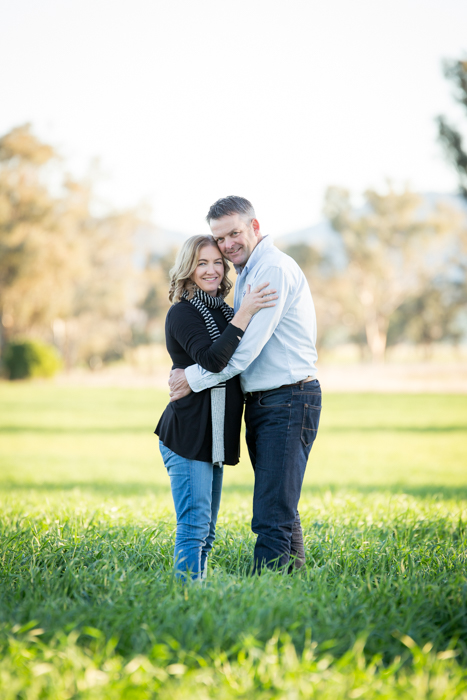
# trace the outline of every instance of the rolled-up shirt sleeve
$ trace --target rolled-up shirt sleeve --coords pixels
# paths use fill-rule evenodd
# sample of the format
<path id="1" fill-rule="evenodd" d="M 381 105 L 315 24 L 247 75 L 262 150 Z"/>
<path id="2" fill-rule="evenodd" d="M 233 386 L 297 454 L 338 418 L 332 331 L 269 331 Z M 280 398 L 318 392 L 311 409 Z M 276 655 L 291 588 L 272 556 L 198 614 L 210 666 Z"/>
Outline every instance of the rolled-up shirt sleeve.
<path id="1" fill-rule="evenodd" d="M 287 278 L 282 269 L 278 267 L 268 267 L 267 270 L 261 268 L 248 282 L 252 288 L 264 281 L 269 281 L 271 289 L 276 289 L 279 297 L 274 307 L 265 308 L 256 313 L 249 324 L 238 347 L 225 368 L 221 372 L 213 373 L 205 370 L 199 365 L 191 365 L 185 369 L 185 375 L 192 391 L 199 392 L 223 382 L 244 371 L 256 358 L 273 334 L 277 326 L 289 308 L 290 302 L 290 297 Z"/>

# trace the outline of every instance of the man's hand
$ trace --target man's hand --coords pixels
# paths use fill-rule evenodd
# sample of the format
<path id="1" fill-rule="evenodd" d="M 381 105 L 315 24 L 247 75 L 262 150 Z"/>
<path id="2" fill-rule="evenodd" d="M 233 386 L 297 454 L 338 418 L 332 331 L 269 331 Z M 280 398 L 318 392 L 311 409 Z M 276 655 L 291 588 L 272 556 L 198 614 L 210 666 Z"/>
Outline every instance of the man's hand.
<path id="1" fill-rule="evenodd" d="M 175 369 L 170 371 L 169 380 L 168 380 L 170 391 L 170 402 L 178 400 L 186 396 L 191 393 L 191 389 L 186 379 L 185 375 L 185 371 L 182 369 Z"/>

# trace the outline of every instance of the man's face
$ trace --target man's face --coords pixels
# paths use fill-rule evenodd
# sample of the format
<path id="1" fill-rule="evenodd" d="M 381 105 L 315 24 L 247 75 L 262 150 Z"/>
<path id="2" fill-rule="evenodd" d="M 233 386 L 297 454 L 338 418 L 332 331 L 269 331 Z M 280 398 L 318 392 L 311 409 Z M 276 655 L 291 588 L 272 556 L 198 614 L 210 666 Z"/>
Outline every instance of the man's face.
<path id="1" fill-rule="evenodd" d="M 243 218 L 237 213 L 224 216 L 219 219 L 211 220 L 210 225 L 212 234 L 223 255 L 236 266 L 243 268 L 250 256 L 253 250 L 261 239 L 260 227 L 258 221 L 254 219 L 250 221 Z"/>

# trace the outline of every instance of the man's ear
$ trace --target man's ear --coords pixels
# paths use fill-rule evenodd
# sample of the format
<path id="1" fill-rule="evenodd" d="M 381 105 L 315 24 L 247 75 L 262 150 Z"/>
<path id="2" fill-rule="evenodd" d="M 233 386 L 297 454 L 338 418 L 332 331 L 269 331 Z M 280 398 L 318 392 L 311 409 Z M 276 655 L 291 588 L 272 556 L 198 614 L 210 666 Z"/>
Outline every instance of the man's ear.
<path id="1" fill-rule="evenodd" d="M 255 235 L 260 235 L 260 226 L 259 222 L 255 217 L 253 220 L 252 218 L 251 226 L 252 224 Z"/>

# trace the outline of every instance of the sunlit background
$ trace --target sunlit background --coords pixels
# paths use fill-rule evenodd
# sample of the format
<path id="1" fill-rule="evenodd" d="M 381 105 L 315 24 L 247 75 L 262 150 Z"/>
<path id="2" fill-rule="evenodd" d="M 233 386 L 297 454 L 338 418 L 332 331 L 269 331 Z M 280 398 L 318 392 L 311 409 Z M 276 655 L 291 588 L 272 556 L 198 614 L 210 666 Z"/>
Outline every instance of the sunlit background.
<path id="1" fill-rule="evenodd" d="M 347 1 L 279 0 L 22 0 L 2 3 L 0 54 L 1 85 L 0 136 L 15 136 L 1 156 L 4 190 L 30 202 L 28 234 L 24 216 L 3 210 L 4 267 L 11 271 L 1 276 L 2 345 L 25 336 L 55 344 L 69 368 L 80 363 L 97 369 L 112 360 L 145 355 L 141 348 L 162 342 L 168 271 L 180 242 L 188 235 L 208 231 L 203 217 L 213 200 L 237 193 L 252 200 L 264 233 L 271 233 L 278 245 L 295 257 L 308 276 L 318 310 L 321 358 L 338 346 L 352 347 L 349 358 L 381 360 L 390 348 L 402 345 L 420 348 L 425 359 L 441 344 L 463 346 L 466 323 L 461 311 L 465 301 L 465 204 L 459 195 L 459 177 L 439 136 L 439 115 L 463 131 L 466 112 L 456 99 L 456 80 L 446 75 L 446 66 L 466 58 L 467 4 L 461 0 L 369 0 Z M 382 246 L 366 273 L 335 209 L 351 208 L 354 218 L 374 211 L 375 197 L 390 197 L 379 204 L 379 224 L 366 234 L 365 247 L 381 242 L 390 207 L 396 231 L 404 227 L 411 244 L 404 248 L 394 239 Z M 29 157 L 27 182 L 46 187 L 47 195 L 19 190 Z M 22 247 L 21 271 L 6 261 L 20 239 Z M 425 233 L 417 238 L 408 233 L 408 221 L 424 220 Z M 17 158 L 20 139 L 30 140 L 29 156 Z M 52 148 L 47 157 L 30 156 L 42 143 Z M 386 284 L 376 284 L 389 260 Z M 417 257 L 423 247 L 424 270 Z"/>
<path id="2" fill-rule="evenodd" d="M 252 199 L 266 231 L 279 235 L 314 224 L 320 219 L 324 192 L 328 185 L 342 185 L 357 193 L 391 179 L 420 191 L 454 192 L 457 180 L 436 142 L 436 114 L 456 114 L 451 88 L 443 76 L 442 60 L 460 58 L 466 46 L 467 4 L 461 0 L 358 0 L 350 3 L 343 0 L 139 0 L 20 0 L 2 3 L 0 63 L 3 96 L 0 113 L 0 133 L 30 121 L 37 135 L 56 146 L 73 175 L 84 174 L 92 160 L 98 158 L 104 179 L 98 190 L 112 206 L 129 207 L 144 201 L 151 205 L 153 220 L 164 228 L 189 234 L 205 231 L 204 216 L 213 200 L 234 192 Z"/>
<path id="3" fill-rule="evenodd" d="M 199 698 L 333 698 L 465 698 L 467 685 L 467 140 L 467 1 L 451 0 L 0 0 L 0 697 L 4 700 Z M 203 217 L 215 199 L 233 193 L 252 200 L 263 232 L 299 263 L 309 282 L 318 315 L 318 377 L 323 388 L 323 411 L 306 472 L 299 507 L 304 532 L 306 567 L 290 578 L 275 573 L 250 578 L 255 536 L 250 530 L 254 476 L 243 437 L 240 463 L 225 468 L 221 509 L 206 583 L 184 588 L 174 582 L 172 561 L 176 524 L 169 482 L 153 431 L 168 401 L 169 359 L 164 342 L 169 270 L 180 245 L 189 235 L 209 231 Z"/>

